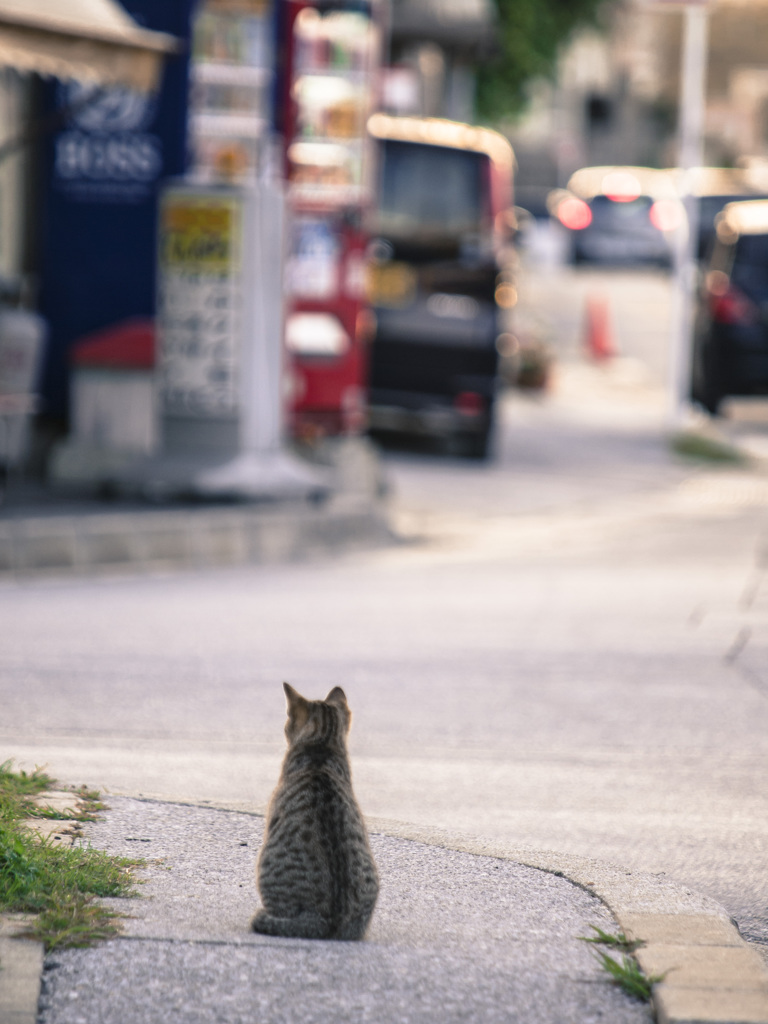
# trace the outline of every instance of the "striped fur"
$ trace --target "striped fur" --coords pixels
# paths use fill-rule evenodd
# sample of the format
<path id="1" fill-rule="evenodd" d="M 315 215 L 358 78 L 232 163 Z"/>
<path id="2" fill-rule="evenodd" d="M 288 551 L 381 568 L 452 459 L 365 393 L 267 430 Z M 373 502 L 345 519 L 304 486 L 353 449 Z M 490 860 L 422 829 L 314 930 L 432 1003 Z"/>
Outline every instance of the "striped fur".
<path id="1" fill-rule="evenodd" d="M 307 701 L 285 682 L 288 711 L 285 733 L 289 744 L 279 780 L 268 809 L 265 835 L 257 866 L 257 880 L 263 908 L 253 917 L 252 930 L 268 935 L 321 939 L 361 939 L 366 931 L 378 894 L 378 877 L 362 815 L 354 797 L 346 743 L 351 717 L 343 690 L 336 686 L 323 701 Z"/>

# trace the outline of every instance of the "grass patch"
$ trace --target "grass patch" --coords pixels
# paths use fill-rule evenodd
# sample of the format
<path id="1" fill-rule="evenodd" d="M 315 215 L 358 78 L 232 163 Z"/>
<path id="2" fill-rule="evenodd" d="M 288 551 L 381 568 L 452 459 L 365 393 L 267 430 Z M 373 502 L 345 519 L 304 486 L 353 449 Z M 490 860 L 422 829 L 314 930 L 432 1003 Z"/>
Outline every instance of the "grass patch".
<path id="1" fill-rule="evenodd" d="M 640 941 L 631 941 L 621 932 L 617 935 L 612 935 L 595 926 L 591 926 L 595 935 L 587 937 L 580 937 L 581 941 L 598 945 L 604 945 L 621 952 L 620 959 L 616 959 L 603 950 L 595 951 L 596 958 L 601 967 L 609 976 L 611 981 L 621 987 L 624 992 L 633 997 L 646 1002 L 651 999 L 653 985 L 662 981 L 666 975 L 646 976 L 631 953 L 644 944 Z"/>
<path id="2" fill-rule="evenodd" d="M 674 452 L 688 458 L 724 464 L 743 465 L 747 461 L 744 455 L 735 447 L 729 443 L 706 435 L 690 431 L 683 431 L 672 436 L 670 440 L 671 447 Z"/>
<path id="3" fill-rule="evenodd" d="M 107 808 L 99 799 L 99 793 L 83 786 L 72 792 L 82 807 L 78 812 L 59 811 L 49 807 L 43 807 L 34 802 L 39 794 L 56 786 L 56 781 L 38 766 L 31 774 L 24 771 L 14 772 L 11 760 L 0 763 L 0 821 L 17 819 L 21 817 L 33 817 L 62 820 L 95 821 L 98 812 Z"/>
<path id="4" fill-rule="evenodd" d="M 638 964 L 631 956 L 622 955 L 620 962 L 601 950 L 597 955 L 598 961 L 602 967 L 609 975 L 612 981 L 624 990 L 628 995 L 643 1001 L 649 1001 L 651 997 L 653 984 L 663 980 L 663 976 L 654 976 L 647 978 Z"/>
<path id="5" fill-rule="evenodd" d="M 48 839 L 41 839 L 21 823 L 36 810 L 31 797 L 53 786 L 54 780 L 37 769 L 31 774 L 13 772 L 9 761 L 0 766 L 0 911 L 38 915 L 26 932 L 44 943 L 47 950 L 69 946 L 83 946 L 116 933 L 119 929 L 119 915 L 96 902 L 99 897 L 122 897 L 136 894 L 131 869 L 142 864 L 140 860 L 114 857 L 94 849 L 82 847 L 63 847 Z M 87 795 L 87 812 L 76 817 L 93 819 L 92 807 L 98 803 L 98 794 L 80 790 Z"/>
<path id="6" fill-rule="evenodd" d="M 78 789 L 72 791 L 72 796 L 76 798 L 79 804 L 78 810 L 65 811 L 32 803 L 26 807 L 27 816 L 53 820 L 66 820 L 80 822 L 98 820 L 98 812 L 109 808 L 100 800 L 98 792 L 89 790 L 87 787 L 83 786 Z"/>
<path id="7" fill-rule="evenodd" d="M 0 820 L 10 816 L 17 816 L 33 807 L 32 798 L 38 794 L 54 785 L 54 780 L 38 767 L 31 774 L 24 771 L 16 772 L 12 771 L 12 761 L 6 761 L 0 764 Z"/>
<path id="8" fill-rule="evenodd" d="M 95 903 L 91 897 L 79 893 L 59 895 L 54 893 L 45 910 L 36 917 L 24 934 L 44 943 L 46 951 L 64 948 L 80 948 L 92 945 L 96 942 L 114 937 L 121 932 L 120 914 Z"/>

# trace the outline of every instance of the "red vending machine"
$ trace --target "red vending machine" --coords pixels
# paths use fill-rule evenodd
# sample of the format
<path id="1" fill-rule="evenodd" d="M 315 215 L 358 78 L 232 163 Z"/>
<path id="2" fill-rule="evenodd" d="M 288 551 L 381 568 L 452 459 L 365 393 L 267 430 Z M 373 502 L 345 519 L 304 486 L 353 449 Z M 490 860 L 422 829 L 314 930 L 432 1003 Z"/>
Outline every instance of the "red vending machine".
<path id="1" fill-rule="evenodd" d="M 304 440 L 361 432 L 366 426 L 367 349 L 372 321 L 366 298 L 366 238 L 362 225 L 374 193 L 373 147 L 365 126 L 374 106 L 380 64 L 381 34 L 375 4 L 369 0 L 287 0 L 283 8 L 282 45 L 282 128 L 290 223 L 286 272 L 287 301 L 285 335 L 288 386 L 289 418 L 294 436 Z"/>

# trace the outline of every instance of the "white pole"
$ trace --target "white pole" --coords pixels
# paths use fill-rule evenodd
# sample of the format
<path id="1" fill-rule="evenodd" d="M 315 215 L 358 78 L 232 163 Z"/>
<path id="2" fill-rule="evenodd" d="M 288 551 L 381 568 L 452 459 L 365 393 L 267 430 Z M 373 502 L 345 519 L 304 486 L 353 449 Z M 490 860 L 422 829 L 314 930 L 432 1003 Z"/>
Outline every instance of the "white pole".
<path id="1" fill-rule="evenodd" d="M 675 272 L 670 353 L 669 419 L 672 429 L 682 426 L 689 408 L 691 353 L 695 293 L 697 282 L 697 258 L 699 211 L 694 189 L 692 169 L 703 165 L 703 132 L 708 42 L 708 13 L 705 0 L 685 5 L 679 124 L 679 163 L 682 173 L 682 197 L 687 213 L 687 231 L 679 232 L 675 254 Z"/>

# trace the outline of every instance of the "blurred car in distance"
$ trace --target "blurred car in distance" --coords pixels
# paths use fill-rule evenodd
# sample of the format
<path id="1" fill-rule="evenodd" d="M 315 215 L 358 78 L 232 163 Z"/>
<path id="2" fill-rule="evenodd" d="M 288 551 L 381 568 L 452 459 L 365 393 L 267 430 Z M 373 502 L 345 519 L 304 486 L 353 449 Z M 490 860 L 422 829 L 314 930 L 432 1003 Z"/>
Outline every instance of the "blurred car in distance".
<path id="1" fill-rule="evenodd" d="M 513 306 L 516 296 L 512 282 L 507 279 L 501 258 L 512 227 L 512 149 L 504 137 L 489 130 L 447 121 L 375 114 L 368 127 L 379 148 L 380 177 L 377 201 L 371 224 L 369 295 L 375 319 L 369 370 L 369 420 L 372 433 L 392 432 L 436 436 L 458 442 L 466 455 L 485 458 L 493 425 L 498 366 L 499 309 Z"/>
<path id="2" fill-rule="evenodd" d="M 550 213 L 570 232 L 571 262 L 628 266 L 647 265 L 671 267 L 673 259 L 672 237 L 684 220 L 684 210 L 677 196 L 672 176 L 663 171 L 650 168 L 626 167 L 595 167 L 578 170 L 569 180 L 567 189 L 554 191 L 549 198 Z"/>
<path id="3" fill-rule="evenodd" d="M 751 173 L 745 168 L 698 167 L 691 170 L 691 188 L 698 201 L 698 235 L 696 254 L 699 261 L 707 259 L 715 241 L 717 216 L 728 203 L 768 198 L 765 179 Z M 683 188 L 682 172 L 678 169 L 671 172 L 676 175 L 681 193 Z"/>
<path id="4" fill-rule="evenodd" d="M 709 412 L 716 415 L 724 397 L 768 394 L 768 200 L 753 200 L 727 204 L 716 220 L 716 238 L 704 275 L 696 312 L 692 356 L 691 397 Z"/>
<path id="5" fill-rule="evenodd" d="M 728 203 L 742 201 L 748 198 L 734 193 L 723 193 L 725 194 L 705 195 L 699 197 L 699 216 L 697 254 L 698 260 L 704 260 L 708 258 L 716 237 L 716 218 Z"/>

